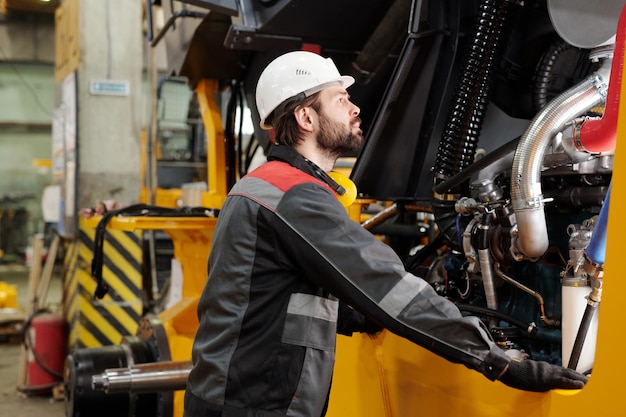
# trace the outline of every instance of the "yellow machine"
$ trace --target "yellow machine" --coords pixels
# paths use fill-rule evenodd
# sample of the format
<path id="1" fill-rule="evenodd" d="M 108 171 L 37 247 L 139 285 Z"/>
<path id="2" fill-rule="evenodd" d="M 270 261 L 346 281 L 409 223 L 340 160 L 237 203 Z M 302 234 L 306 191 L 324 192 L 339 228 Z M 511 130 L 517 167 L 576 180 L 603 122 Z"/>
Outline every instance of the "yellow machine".
<path id="1" fill-rule="evenodd" d="M 249 164 L 237 158 L 245 146 L 227 97 L 239 97 L 251 111 L 253 125 L 259 125 L 252 98 L 255 78 L 269 59 L 289 49 L 316 49 L 352 70 L 359 82 L 350 93 L 360 107 L 368 141 L 350 171 L 360 194 L 347 209 L 351 218 L 392 246 L 410 271 L 425 278 L 440 294 L 456 301 L 462 312 L 484 318 L 496 342 L 513 354 L 564 365 L 591 374 L 584 390 L 534 393 L 515 390 L 441 358 L 389 332 L 373 335 L 338 336 L 336 367 L 327 416 L 501 416 L 624 415 L 626 407 L 620 403 L 622 364 L 614 334 L 620 331 L 619 277 L 620 225 L 626 176 L 619 164 L 618 138 L 626 137 L 626 109 L 622 86 L 626 29 L 622 2 L 546 1 L 485 0 L 473 2 L 388 0 L 366 7 L 356 0 L 338 6 L 316 2 L 246 0 L 240 1 L 163 1 L 166 19 L 162 33 L 148 36 L 153 45 L 164 39 L 178 75 L 185 77 L 197 100 L 207 140 L 207 187 L 201 198 L 201 209 L 192 216 L 158 215 L 119 212 L 102 225 L 100 217 L 81 224 L 82 233 L 96 241 L 98 227 L 113 235 L 111 241 L 123 242 L 142 231 L 164 231 L 173 242 L 171 302 L 162 310 L 145 312 L 125 335 L 111 329 L 112 337 L 80 339 L 92 330 L 77 322 L 65 371 L 67 417 L 81 415 L 182 416 L 182 401 L 193 339 L 197 328 L 196 305 L 206 279 L 206 266 L 213 230 L 228 190 Z M 103 283 L 131 282 L 113 267 L 120 244 L 103 250 Z M 79 248 L 67 261 L 79 272 L 94 253 Z M 110 292 L 95 304 L 109 315 L 118 314 Z M 89 274 L 80 284 L 90 296 L 98 287 Z M 266 148 L 272 139 L 255 129 L 252 140 Z M 594 27 L 571 34 L 567 29 Z M 149 20 L 155 5 L 148 1 Z"/>
<path id="2" fill-rule="evenodd" d="M 0 308 L 13 309 L 17 309 L 17 286 L 12 284 L 8 284 L 5 282 L 0 281 Z"/>

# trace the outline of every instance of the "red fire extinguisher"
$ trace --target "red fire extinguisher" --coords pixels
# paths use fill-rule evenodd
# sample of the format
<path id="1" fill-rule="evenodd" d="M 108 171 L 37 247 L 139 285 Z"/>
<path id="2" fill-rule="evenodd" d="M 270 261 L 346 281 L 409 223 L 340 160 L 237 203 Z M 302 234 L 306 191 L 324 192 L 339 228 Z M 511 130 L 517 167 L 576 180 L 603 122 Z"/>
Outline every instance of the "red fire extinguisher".
<path id="1" fill-rule="evenodd" d="M 62 317 L 52 314 L 45 310 L 38 310 L 30 317 L 24 328 L 24 343 L 27 349 L 28 356 L 25 392 L 36 394 L 49 394 L 54 386 L 63 381 L 63 369 L 66 352 L 66 324 Z"/>

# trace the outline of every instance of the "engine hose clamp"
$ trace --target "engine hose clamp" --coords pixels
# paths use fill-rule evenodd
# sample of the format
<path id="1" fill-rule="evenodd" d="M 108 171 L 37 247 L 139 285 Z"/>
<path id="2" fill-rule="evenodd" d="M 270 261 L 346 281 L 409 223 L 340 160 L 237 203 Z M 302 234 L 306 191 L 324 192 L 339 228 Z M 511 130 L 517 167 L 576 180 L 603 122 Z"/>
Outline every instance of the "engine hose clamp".
<path id="1" fill-rule="evenodd" d="M 606 100 L 608 93 L 608 85 L 604 80 L 602 77 L 600 77 L 596 72 L 589 77 L 590 82 L 597 91 L 597 92 L 601 97 L 603 101 L 607 101 Z"/>
<path id="2" fill-rule="evenodd" d="M 582 128 L 585 122 L 590 119 L 587 117 L 582 118 L 574 119 L 573 126 L 573 135 L 572 133 L 573 144 L 576 150 L 580 152 L 588 152 L 584 146 L 581 140 L 581 134 Z"/>
<path id="3" fill-rule="evenodd" d="M 544 199 L 542 195 L 526 199 L 518 199 L 514 200 L 512 205 L 514 210 L 534 210 L 542 208 L 543 206 Z"/>

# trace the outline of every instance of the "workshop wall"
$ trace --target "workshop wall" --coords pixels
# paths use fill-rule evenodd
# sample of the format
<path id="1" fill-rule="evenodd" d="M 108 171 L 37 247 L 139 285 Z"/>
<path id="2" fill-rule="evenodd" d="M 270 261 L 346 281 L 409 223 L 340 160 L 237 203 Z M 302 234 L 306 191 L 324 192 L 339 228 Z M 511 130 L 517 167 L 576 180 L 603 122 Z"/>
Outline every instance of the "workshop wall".
<path id="1" fill-rule="evenodd" d="M 43 232 L 44 225 L 42 216 L 41 197 L 44 187 L 52 183 L 51 171 L 45 164 L 51 157 L 51 130 L 54 89 L 53 66 L 49 64 L 11 63 L 3 61 L 0 65 L 0 130 L 0 217 L 0 247 L 4 254 L 2 260 L 11 260 L 16 256 L 23 255 L 29 239 L 34 233 Z"/>

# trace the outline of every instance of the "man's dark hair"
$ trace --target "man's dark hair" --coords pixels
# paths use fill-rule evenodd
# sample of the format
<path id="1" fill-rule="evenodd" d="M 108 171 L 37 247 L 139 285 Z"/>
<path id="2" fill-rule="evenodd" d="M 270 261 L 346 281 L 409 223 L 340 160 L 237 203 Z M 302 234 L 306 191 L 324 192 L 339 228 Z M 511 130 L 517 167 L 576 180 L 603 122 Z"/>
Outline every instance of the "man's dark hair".
<path id="1" fill-rule="evenodd" d="M 283 105 L 279 106 L 280 114 L 276 114 L 272 113 L 268 119 L 275 132 L 275 139 L 277 143 L 292 147 L 295 147 L 301 140 L 301 134 L 293 112 L 300 106 L 313 108 L 317 113 L 321 113 L 321 103 L 318 92 L 308 97 L 301 99 L 288 99 Z"/>

